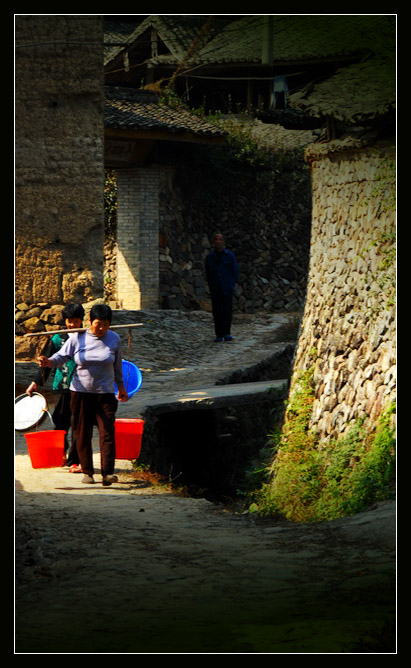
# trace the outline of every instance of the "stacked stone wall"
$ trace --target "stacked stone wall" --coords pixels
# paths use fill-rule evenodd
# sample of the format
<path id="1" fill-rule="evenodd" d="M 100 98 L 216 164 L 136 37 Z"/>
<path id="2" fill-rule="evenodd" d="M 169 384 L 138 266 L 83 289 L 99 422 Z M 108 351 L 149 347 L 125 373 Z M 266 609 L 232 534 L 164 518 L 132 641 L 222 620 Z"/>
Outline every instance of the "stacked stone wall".
<path id="1" fill-rule="evenodd" d="M 15 63 L 16 93 L 16 186 L 15 190 L 16 288 L 16 301 L 31 304 L 39 302 L 64 303 L 71 299 L 81 301 L 103 296 L 103 192 L 104 187 L 103 126 L 103 36 L 102 17 L 90 15 L 18 15 L 16 19 L 16 59 Z"/>
<path id="2" fill-rule="evenodd" d="M 396 314 L 394 300 L 395 263 L 393 255 L 395 228 L 395 211 L 392 203 L 393 183 L 393 158 L 389 151 L 367 151 L 319 155 L 306 154 L 312 165 L 313 204 L 310 265 L 306 302 L 294 367 L 293 386 L 297 385 L 300 374 L 313 367 L 316 397 L 312 413 L 311 424 L 324 440 L 337 437 L 359 418 L 364 419 L 372 426 L 385 408 L 395 401 L 396 383 Z"/>
<path id="3" fill-rule="evenodd" d="M 63 317 L 63 312 L 65 304 L 53 304 L 49 302 L 41 302 L 30 305 L 22 302 L 15 306 L 15 360 L 35 360 L 44 348 L 47 340 L 45 337 L 37 335 L 39 332 L 48 332 L 66 328 L 66 324 Z M 85 312 L 85 316 L 83 322 L 83 326 L 87 327 L 89 323 L 89 314 L 93 305 L 99 303 L 104 303 L 104 299 L 100 298 L 95 300 L 86 302 L 82 304 Z M 26 338 L 24 334 L 34 334 L 35 332 L 36 336 Z"/>
<path id="4" fill-rule="evenodd" d="M 309 257 L 311 210 L 311 185 L 308 171 L 304 172 L 300 165 L 296 168 L 297 178 L 292 174 L 286 177 L 287 184 L 277 182 L 274 174 L 268 171 L 245 169 L 237 166 L 235 177 L 224 174 L 210 174 L 209 165 L 190 171 L 189 161 L 162 171 L 160 198 L 160 247 L 159 251 L 160 293 L 161 308 L 186 309 L 211 309 L 211 302 L 204 272 L 204 260 L 211 247 L 211 237 L 218 229 L 224 234 L 228 248 L 235 252 L 239 265 L 239 281 L 235 290 L 233 306 L 235 311 L 249 313 L 257 311 L 300 311 L 304 306 Z"/>

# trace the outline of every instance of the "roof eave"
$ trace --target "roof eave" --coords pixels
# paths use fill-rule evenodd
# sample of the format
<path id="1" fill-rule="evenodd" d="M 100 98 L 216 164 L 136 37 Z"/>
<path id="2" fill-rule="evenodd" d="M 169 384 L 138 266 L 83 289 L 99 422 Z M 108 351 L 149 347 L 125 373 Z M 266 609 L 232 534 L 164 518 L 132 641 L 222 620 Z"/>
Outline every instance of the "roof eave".
<path id="1" fill-rule="evenodd" d="M 138 128 L 120 128 L 112 126 L 105 126 L 105 136 L 106 138 L 152 140 L 210 144 L 223 144 L 226 140 L 225 136 L 210 134 L 203 134 L 187 131 L 173 130 L 165 128 L 164 129 L 158 128 L 154 129 L 150 128 L 146 129 Z"/>

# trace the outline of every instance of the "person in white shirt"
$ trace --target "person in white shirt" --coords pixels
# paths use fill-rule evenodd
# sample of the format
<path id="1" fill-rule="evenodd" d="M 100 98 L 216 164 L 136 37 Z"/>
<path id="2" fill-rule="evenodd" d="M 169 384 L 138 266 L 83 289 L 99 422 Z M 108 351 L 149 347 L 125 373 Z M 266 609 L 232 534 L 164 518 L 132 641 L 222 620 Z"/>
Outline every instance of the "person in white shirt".
<path id="1" fill-rule="evenodd" d="M 107 486 L 119 480 L 114 474 L 115 456 L 115 439 L 114 424 L 118 401 L 127 401 L 128 397 L 123 381 L 121 340 L 117 333 L 110 330 L 112 312 L 109 306 L 104 304 L 97 304 L 91 308 L 89 328 L 84 332 L 76 332 L 70 335 L 62 348 L 50 357 L 40 356 L 38 360 L 40 367 L 58 367 L 71 358 L 77 365 L 70 385 L 71 397 L 71 407 L 73 422 L 72 429 L 75 434 L 77 451 L 84 476 L 82 482 L 89 484 L 94 483 L 94 472 L 92 446 L 92 435 L 94 423 L 98 425 L 101 460 L 101 472 L 103 485 Z M 114 382 L 118 388 L 117 398 L 114 393 Z"/>

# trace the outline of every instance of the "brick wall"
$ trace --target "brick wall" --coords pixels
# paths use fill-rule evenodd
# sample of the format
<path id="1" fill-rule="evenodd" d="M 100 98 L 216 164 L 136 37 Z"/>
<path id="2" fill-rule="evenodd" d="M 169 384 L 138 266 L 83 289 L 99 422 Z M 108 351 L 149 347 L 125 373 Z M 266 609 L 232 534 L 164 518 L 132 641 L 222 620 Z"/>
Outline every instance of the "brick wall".
<path id="1" fill-rule="evenodd" d="M 128 170 L 119 170 L 117 180 L 118 211 L 117 226 L 117 300 L 121 308 L 130 309 L 159 308 L 159 272 L 158 249 L 159 227 L 159 170 L 155 168 L 139 168 Z"/>
<path id="2" fill-rule="evenodd" d="M 211 302 L 204 269 L 204 260 L 211 247 L 212 234 L 219 228 L 225 234 L 228 247 L 235 252 L 240 266 L 239 280 L 234 293 L 234 309 L 240 312 L 298 310 L 304 305 L 309 255 L 311 211 L 311 186 L 309 168 L 300 160 L 291 163 L 294 171 L 278 184 L 271 174 L 256 175 L 254 170 L 239 166 L 234 181 L 221 169 L 215 173 L 207 163 L 203 164 L 193 149 L 190 153 L 179 151 L 156 165 L 117 171 L 117 196 L 118 206 L 116 243 L 106 249 L 106 265 L 109 281 L 105 298 L 123 309 L 162 308 L 189 310 L 211 310 Z"/>

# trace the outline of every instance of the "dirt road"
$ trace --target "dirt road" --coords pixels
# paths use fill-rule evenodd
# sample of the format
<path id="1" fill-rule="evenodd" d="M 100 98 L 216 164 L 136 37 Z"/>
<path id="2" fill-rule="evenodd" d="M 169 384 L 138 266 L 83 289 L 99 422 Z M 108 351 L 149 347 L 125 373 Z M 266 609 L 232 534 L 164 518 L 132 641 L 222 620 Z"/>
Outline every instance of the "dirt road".
<path id="1" fill-rule="evenodd" d="M 103 488 L 98 473 L 93 487 L 81 484 L 81 475 L 68 473 L 66 469 L 32 469 L 23 434 L 17 434 L 15 464 L 16 496 L 16 615 L 15 654 L 106 654 L 391 653 L 395 652 L 395 504 L 388 501 L 354 517 L 313 525 L 298 525 L 280 521 L 262 521 L 251 514 L 241 514 L 202 499 L 185 498 L 135 478 L 130 462 L 117 461 L 119 483 Z M 181 352 L 152 372 L 151 389 L 163 370 L 181 384 L 183 374 L 171 370 L 184 368 L 184 351 L 180 341 Z M 224 355 L 233 357 L 233 348 L 215 350 L 203 343 L 203 361 L 218 354 L 220 369 Z M 239 350 L 248 357 L 245 332 Z M 149 346 L 140 346 L 140 356 L 149 355 Z M 200 351 L 196 364 L 202 364 Z M 248 350 L 255 350 L 255 339 Z M 100 460 L 96 450 L 96 468 Z"/>

